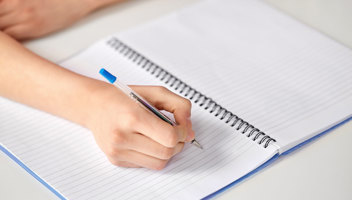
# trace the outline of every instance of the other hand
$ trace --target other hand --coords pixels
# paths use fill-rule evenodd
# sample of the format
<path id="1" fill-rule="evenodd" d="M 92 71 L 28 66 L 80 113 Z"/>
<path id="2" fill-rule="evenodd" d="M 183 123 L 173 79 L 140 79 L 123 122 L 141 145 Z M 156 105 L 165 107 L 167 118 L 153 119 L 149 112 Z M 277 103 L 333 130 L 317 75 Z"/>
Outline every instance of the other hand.
<path id="1" fill-rule="evenodd" d="M 25 39 L 36 38 L 58 30 L 72 24 L 92 11 L 100 7 L 120 0 L 102 0 L 98 1 L 86 0 L 0 0 L 0 30 L 16 39 L 21 40 Z"/>

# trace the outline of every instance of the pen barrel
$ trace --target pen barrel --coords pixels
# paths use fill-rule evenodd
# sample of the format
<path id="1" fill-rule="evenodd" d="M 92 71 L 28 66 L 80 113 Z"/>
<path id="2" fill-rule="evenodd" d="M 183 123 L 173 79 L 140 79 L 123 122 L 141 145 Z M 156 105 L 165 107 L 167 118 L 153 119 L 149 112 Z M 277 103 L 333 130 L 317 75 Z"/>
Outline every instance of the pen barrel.
<path id="1" fill-rule="evenodd" d="M 176 122 L 175 122 L 169 118 L 164 114 L 161 112 L 146 100 L 135 92 L 129 87 L 118 80 L 116 79 L 113 84 L 114 86 L 118 88 L 135 101 L 141 106 L 148 111 L 157 116 L 161 119 L 173 126 L 177 125 Z"/>
<path id="2" fill-rule="evenodd" d="M 164 121 L 168 123 L 173 126 L 176 126 L 177 124 L 163 113 L 161 112 L 147 101 L 142 97 L 137 94 L 138 93 L 131 92 L 129 95 L 132 99 L 145 109 L 158 117 Z"/>

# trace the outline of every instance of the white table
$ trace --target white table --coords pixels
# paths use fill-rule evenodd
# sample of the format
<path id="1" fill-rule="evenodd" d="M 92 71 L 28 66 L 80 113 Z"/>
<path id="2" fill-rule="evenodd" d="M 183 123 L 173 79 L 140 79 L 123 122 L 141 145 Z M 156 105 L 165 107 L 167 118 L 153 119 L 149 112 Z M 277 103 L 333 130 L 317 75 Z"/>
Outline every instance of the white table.
<path id="1" fill-rule="evenodd" d="M 236 186 L 219 195 L 218 199 L 283 199 L 352 199 L 352 157 L 350 153 L 352 149 L 352 121 L 326 135 L 293 153 L 279 159 L 275 163 Z M 54 62 L 59 61 L 109 34 L 125 30 L 133 26 L 146 22 L 195 2 L 199 0 L 148 0 L 142 1 L 134 0 L 101 10 L 93 14 L 71 27 L 65 30 L 41 39 L 26 42 L 25 46 L 42 56 Z M 314 0 L 299 1 L 295 0 L 266 0 L 270 3 L 310 25 L 318 29 L 343 44 L 352 48 L 352 0 L 328 0 L 324 1 Z M 4 154 L 0 154 L 0 199 L 58 199 L 55 195 L 48 190 Z"/>

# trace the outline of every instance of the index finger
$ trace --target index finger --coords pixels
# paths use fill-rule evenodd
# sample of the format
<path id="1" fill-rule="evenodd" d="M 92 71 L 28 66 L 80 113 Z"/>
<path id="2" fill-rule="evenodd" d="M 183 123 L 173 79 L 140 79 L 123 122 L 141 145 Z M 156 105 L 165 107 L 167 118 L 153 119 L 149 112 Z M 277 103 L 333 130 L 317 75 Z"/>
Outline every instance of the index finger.
<path id="1" fill-rule="evenodd" d="M 190 101 L 189 100 L 178 95 L 172 92 L 166 88 L 165 87 L 155 86 L 148 86 L 148 91 L 146 91 L 146 87 L 140 86 L 137 87 L 134 87 L 135 90 L 147 100 L 159 109 L 162 109 L 170 112 L 174 114 L 175 119 L 178 124 L 182 125 L 186 125 L 191 122 L 190 121 L 189 119 L 191 115 L 191 109 L 192 105 Z"/>
<path id="2" fill-rule="evenodd" d="M 140 133 L 148 137 L 164 146 L 169 147 L 174 147 L 176 146 L 178 142 L 184 142 L 187 136 L 187 130 L 181 126 L 176 126 L 174 127 L 150 112 L 145 110 L 141 108 L 141 111 L 139 111 L 138 119 L 138 123 L 136 123 L 136 125 L 135 130 Z"/>

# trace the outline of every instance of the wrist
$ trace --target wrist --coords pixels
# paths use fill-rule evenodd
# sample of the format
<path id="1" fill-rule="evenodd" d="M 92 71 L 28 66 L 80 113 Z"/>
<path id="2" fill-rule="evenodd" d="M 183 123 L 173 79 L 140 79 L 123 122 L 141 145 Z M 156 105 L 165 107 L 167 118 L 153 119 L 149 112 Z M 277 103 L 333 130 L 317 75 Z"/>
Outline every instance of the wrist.
<path id="1" fill-rule="evenodd" d="M 114 86 L 105 82 L 94 79 L 88 78 L 83 85 L 82 92 L 83 96 L 79 96 L 75 97 L 82 100 L 77 107 L 78 107 L 75 121 L 85 127 L 89 129 L 93 129 L 96 125 L 97 119 L 101 118 L 104 113 L 103 109 L 109 102 L 111 94 L 115 94 L 117 90 Z"/>

